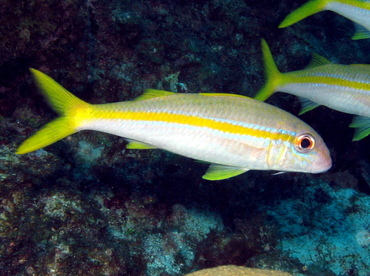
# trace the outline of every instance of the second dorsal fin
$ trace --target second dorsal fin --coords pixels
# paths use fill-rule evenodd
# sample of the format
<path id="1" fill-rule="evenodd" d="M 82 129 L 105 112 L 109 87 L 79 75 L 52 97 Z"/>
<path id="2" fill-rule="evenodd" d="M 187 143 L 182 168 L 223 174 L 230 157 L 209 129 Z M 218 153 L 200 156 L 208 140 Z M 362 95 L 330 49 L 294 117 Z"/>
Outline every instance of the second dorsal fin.
<path id="1" fill-rule="evenodd" d="M 331 64 L 331 62 L 327 59 L 324 57 L 316 53 L 313 53 L 312 56 L 310 63 L 304 68 L 312 68 L 321 66 L 329 64 Z"/>

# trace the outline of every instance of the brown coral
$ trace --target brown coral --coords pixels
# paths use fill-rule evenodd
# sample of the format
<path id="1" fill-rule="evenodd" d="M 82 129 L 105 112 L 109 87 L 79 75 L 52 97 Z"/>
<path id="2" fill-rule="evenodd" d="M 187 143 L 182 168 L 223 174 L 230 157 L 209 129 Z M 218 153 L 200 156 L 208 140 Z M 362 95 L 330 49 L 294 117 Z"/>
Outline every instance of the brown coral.
<path id="1" fill-rule="evenodd" d="M 250 268 L 240 266 L 230 265 L 226 265 L 222 266 L 217 266 L 219 267 L 205 269 L 188 274 L 184 275 L 187 276 L 292 276 L 292 274 L 275 270 L 270 270 Z"/>

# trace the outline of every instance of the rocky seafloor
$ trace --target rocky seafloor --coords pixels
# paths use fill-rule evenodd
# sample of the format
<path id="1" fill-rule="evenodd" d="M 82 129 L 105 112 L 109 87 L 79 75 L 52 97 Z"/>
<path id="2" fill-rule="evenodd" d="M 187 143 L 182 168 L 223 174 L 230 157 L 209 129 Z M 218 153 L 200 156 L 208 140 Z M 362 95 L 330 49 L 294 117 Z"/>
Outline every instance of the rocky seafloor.
<path id="1" fill-rule="evenodd" d="M 16 155 L 15 150 L 19 144 L 56 115 L 45 102 L 34 84 L 28 68 L 37 68 L 52 77 L 76 95 L 91 103 L 101 103 L 131 100 L 148 88 L 164 89 L 176 92 L 220 92 L 254 96 L 264 82 L 264 77 L 260 39 L 267 39 L 280 70 L 284 72 L 305 68 L 313 51 L 336 63 L 349 64 L 370 64 L 370 39 L 351 41 L 354 30 L 352 22 L 332 12 L 321 12 L 285 29 L 277 29 L 282 18 L 306 1 L 180 0 L 176 1 L 84 0 L 0 0 L 0 275 L 119 275 L 178 276 L 203 268 L 230 264 L 286 271 L 295 275 L 336 276 L 341 275 L 370 276 L 370 137 L 352 143 L 353 129 L 348 128 L 353 116 L 320 107 L 300 117 L 321 134 L 331 152 L 334 166 L 326 173 L 315 175 L 296 173 L 274 175 L 267 171 L 252 171 L 229 180 L 212 182 L 201 179 L 208 165 L 159 150 L 127 150 L 123 138 L 96 132 L 80 132 L 48 147 L 26 155 Z M 297 115 L 301 106 L 296 97 L 280 93 L 271 97 L 268 102 Z"/>

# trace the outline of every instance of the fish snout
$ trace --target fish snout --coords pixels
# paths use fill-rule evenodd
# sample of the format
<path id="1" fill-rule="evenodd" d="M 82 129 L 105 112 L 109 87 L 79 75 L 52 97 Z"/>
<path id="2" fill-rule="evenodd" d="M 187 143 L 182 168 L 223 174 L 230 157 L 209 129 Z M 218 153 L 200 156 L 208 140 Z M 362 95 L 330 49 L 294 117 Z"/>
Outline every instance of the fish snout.
<path id="1" fill-rule="evenodd" d="M 328 171 L 332 166 L 332 160 L 328 148 L 327 148 L 324 143 L 318 150 L 318 157 L 316 161 L 311 165 L 313 165 L 311 169 L 312 169 L 311 173 L 322 173 Z"/>

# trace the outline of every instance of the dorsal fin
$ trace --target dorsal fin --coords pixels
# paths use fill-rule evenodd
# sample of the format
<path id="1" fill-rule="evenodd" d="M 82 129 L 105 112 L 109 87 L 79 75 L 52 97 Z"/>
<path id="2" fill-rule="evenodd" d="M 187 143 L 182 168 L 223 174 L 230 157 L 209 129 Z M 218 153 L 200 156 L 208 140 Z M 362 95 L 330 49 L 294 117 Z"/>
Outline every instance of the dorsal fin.
<path id="1" fill-rule="evenodd" d="M 306 67 L 307 68 L 312 68 L 329 64 L 331 64 L 331 62 L 327 59 L 324 57 L 323 57 L 316 53 L 313 53 L 312 56 L 312 58 L 310 62 Z"/>
<path id="2" fill-rule="evenodd" d="M 170 92 L 162 90 L 150 89 L 146 89 L 144 93 L 133 100 L 136 101 L 140 101 L 149 99 L 153 98 L 164 97 L 169 96 L 175 94 L 174 92 Z"/>

